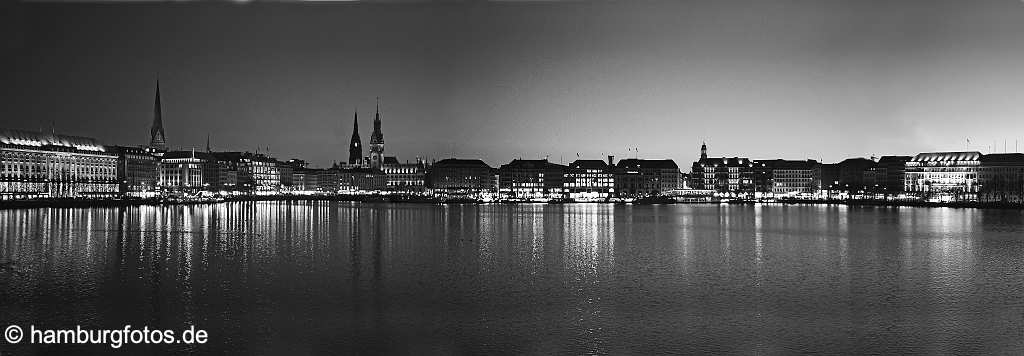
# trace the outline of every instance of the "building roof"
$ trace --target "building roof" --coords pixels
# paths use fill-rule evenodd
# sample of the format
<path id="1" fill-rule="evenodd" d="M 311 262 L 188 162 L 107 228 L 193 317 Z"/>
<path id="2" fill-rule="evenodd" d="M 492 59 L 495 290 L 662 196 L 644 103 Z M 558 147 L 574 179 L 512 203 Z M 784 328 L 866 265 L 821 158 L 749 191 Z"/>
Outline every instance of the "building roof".
<path id="1" fill-rule="evenodd" d="M 893 164 L 902 164 L 914 158 L 910 156 L 883 156 L 878 160 L 878 164 L 882 165 Z"/>
<path id="2" fill-rule="evenodd" d="M 778 159 L 774 160 L 754 160 L 755 167 L 762 167 L 774 169 L 805 170 L 810 170 L 818 166 L 818 162 L 814 160 L 789 160 Z"/>
<path id="3" fill-rule="evenodd" d="M 575 169 L 597 169 L 604 170 L 608 168 L 608 163 L 602 160 L 584 159 L 580 159 L 570 163 L 569 167 Z"/>
<path id="4" fill-rule="evenodd" d="M 979 160 L 982 156 L 980 152 L 974 151 L 969 152 L 942 152 L 920 153 L 914 157 L 911 161 L 916 162 L 928 162 L 951 161 L 970 161 Z"/>
<path id="5" fill-rule="evenodd" d="M 99 152 L 106 152 L 106 149 L 96 139 L 87 137 L 65 135 L 50 133 L 9 129 L 0 129 L 0 143 L 10 145 L 32 147 L 55 146 L 65 147 L 82 151 Z"/>
<path id="6" fill-rule="evenodd" d="M 860 157 L 856 158 L 851 158 L 845 159 L 837 164 L 843 166 L 860 164 L 861 165 L 873 165 L 877 162 L 867 158 Z"/>
<path id="7" fill-rule="evenodd" d="M 515 159 L 509 163 L 501 166 L 500 169 L 564 169 L 569 168 L 566 166 L 552 163 L 545 159 L 535 160 L 531 160 Z"/>
<path id="8" fill-rule="evenodd" d="M 1000 154 L 990 154 L 982 155 L 980 159 L 981 163 L 988 164 L 1017 164 L 1024 165 L 1024 154 L 1020 153 L 1004 153 Z"/>
<path id="9" fill-rule="evenodd" d="M 450 167 L 455 168 L 484 168 L 491 169 L 493 168 L 481 160 L 477 159 L 462 159 L 450 158 L 448 159 L 444 159 L 440 161 L 435 162 L 432 166 L 434 168 L 446 168 Z"/>
<path id="10" fill-rule="evenodd" d="M 713 165 L 738 166 L 748 166 L 752 164 L 752 161 L 748 158 L 744 158 L 734 157 L 730 158 L 724 157 L 716 158 L 712 158 L 703 158 L 694 163 L 697 165 Z"/>
<path id="11" fill-rule="evenodd" d="M 678 165 L 673 160 L 669 159 L 654 160 L 648 159 L 622 159 L 615 165 L 620 168 L 645 169 L 672 169 L 679 170 Z"/>
<path id="12" fill-rule="evenodd" d="M 383 162 L 383 164 L 390 165 L 396 165 L 400 164 L 400 163 L 395 156 L 385 156 Z"/>

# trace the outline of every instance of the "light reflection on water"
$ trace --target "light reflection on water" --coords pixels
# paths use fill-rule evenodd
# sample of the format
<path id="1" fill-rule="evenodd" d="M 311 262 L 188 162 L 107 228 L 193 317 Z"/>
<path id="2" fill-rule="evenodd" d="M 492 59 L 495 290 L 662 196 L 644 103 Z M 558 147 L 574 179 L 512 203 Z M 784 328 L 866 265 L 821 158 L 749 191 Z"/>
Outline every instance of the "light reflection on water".
<path id="1" fill-rule="evenodd" d="M 676 205 L 667 206 L 563 205 L 435 205 L 247 202 L 203 206 L 10 210 L 0 211 L 0 263 L 10 266 L 0 270 L 0 320 L 58 328 L 119 328 L 126 324 L 176 329 L 192 324 L 210 331 L 212 344 L 200 346 L 131 347 L 130 351 L 192 351 L 218 353 L 495 353 L 604 353 L 707 352 L 1010 353 L 1024 352 L 1024 213 L 1006 210 L 824 206 Z M 0 345 L 0 351 L 48 351 L 24 345 Z M 95 346 L 71 350 L 97 351 Z"/>

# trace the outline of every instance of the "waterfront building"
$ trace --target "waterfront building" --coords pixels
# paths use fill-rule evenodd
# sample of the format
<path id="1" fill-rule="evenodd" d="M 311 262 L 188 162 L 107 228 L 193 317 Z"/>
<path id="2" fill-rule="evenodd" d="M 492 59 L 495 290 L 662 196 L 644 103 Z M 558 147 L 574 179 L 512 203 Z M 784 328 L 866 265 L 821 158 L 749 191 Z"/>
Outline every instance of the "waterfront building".
<path id="1" fill-rule="evenodd" d="M 898 194 L 904 191 L 905 169 L 906 162 L 910 161 L 914 157 L 906 156 L 884 156 L 879 159 L 875 165 L 864 170 L 863 175 L 863 184 L 867 192 L 890 195 L 894 194 Z"/>
<path id="2" fill-rule="evenodd" d="M 420 192 L 424 190 L 425 186 L 425 176 L 426 168 L 424 163 L 419 160 L 414 163 L 407 162 L 403 163 L 398 162 L 397 157 L 391 156 L 384 158 L 382 169 L 386 176 L 387 181 L 386 186 L 388 190 L 406 192 Z"/>
<path id="3" fill-rule="evenodd" d="M 478 159 L 461 159 L 451 158 L 435 162 L 429 168 L 427 178 L 430 188 L 436 192 L 471 194 L 493 191 L 496 184 L 495 169 Z"/>
<path id="4" fill-rule="evenodd" d="M 530 160 L 516 159 L 498 168 L 499 182 L 499 193 L 509 197 L 519 199 L 532 199 L 561 198 L 563 190 L 563 177 L 567 167 L 563 165 L 552 163 L 546 159 L 538 160 Z"/>
<path id="5" fill-rule="evenodd" d="M 362 146 L 360 138 L 358 131 L 358 114 L 356 111 L 354 114 L 353 127 L 353 131 L 352 136 L 350 140 L 348 161 L 346 162 L 350 165 L 361 165 L 363 156 L 362 153 Z"/>
<path id="6" fill-rule="evenodd" d="M 154 197 L 158 194 L 157 185 L 158 159 L 150 148 L 142 147 L 108 146 L 111 151 L 117 154 L 117 177 L 119 185 L 119 191 L 122 196 L 136 198 Z"/>
<path id="7" fill-rule="evenodd" d="M 749 158 L 731 157 L 711 158 L 707 156 L 707 145 L 702 143 L 701 152 L 701 158 L 692 165 L 690 178 L 693 189 L 702 190 L 712 190 L 720 195 L 733 196 L 744 196 L 754 194 L 754 172 L 753 163 Z"/>
<path id="8" fill-rule="evenodd" d="M 336 167 L 318 170 L 308 173 L 313 174 L 313 173 L 317 174 L 317 191 L 328 194 L 337 194 L 340 189 L 340 184 L 341 178 L 340 169 Z"/>
<path id="9" fill-rule="evenodd" d="M 594 200 L 606 200 L 614 196 L 615 190 L 615 175 L 612 168 L 614 163 L 614 156 L 608 156 L 608 162 L 600 160 L 587 160 L 583 159 L 577 160 L 569 164 L 563 179 L 563 187 L 569 198 L 579 201 Z"/>
<path id="10" fill-rule="evenodd" d="M 292 190 L 294 183 L 293 175 L 294 171 L 294 167 L 292 165 L 274 159 L 274 162 L 279 174 L 280 184 L 280 192 L 287 192 Z"/>
<path id="11" fill-rule="evenodd" d="M 820 191 L 825 197 L 832 198 L 843 191 L 840 184 L 840 173 L 839 165 L 835 163 L 829 164 L 821 164 L 821 182 Z"/>
<path id="12" fill-rule="evenodd" d="M 700 162 L 704 189 L 708 189 L 731 196 L 741 196 L 753 193 L 754 189 L 754 172 L 752 160 L 748 158 L 734 157 L 721 157 L 719 158 L 710 158 Z"/>
<path id="13" fill-rule="evenodd" d="M 617 196 L 622 197 L 637 198 L 657 195 L 663 192 L 679 189 L 682 185 L 680 184 L 681 176 L 678 166 L 673 160 L 667 159 L 656 160 L 644 159 L 623 159 L 614 165 L 614 189 Z"/>
<path id="14" fill-rule="evenodd" d="M 236 193 L 241 192 L 243 187 L 239 183 L 239 178 L 237 164 L 232 162 L 222 161 L 218 158 L 217 163 L 217 171 L 216 190 L 226 193 Z"/>
<path id="15" fill-rule="evenodd" d="M 377 107 L 373 124 L 374 128 L 371 135 L 369 164 L 370 168 L 379 170 L 382 169 L 384 157 L 384 140 L 381 128 L 381 122 L 379 106 L 379 97 L 377 103 Z"/>
<path id="16" fill-rule="evenodd" d="M 378 192 L 387 189 L 387 175 L 379 169 L 367 168 L 349 168 L 345 169 L 340 169 L 340 178 L 339 187 L 342 192 Z"/>
<path id="17" fill-rule="evenodd" d="M 169 151 L 162 154 L 158 166 L 158 187 L 165 194 L 195 194 L 206 191 L 213 191 L 217 180 L 217 162 L 213 155 L 205 152 L 192 151 Z"/>
<path id="18" fill-rule="evenodd" d="M 1019 153 L 984 154 L 980 159 L 978 200 L 982 202 L 1017 203 L 1024 203 L 1024 154 Z"/>
<path id="19" fill-rule="evenodd" d="M 776 159 L 776 160 L 754 160 L 755 198 L 792 197 L 800 196 L 809 197 L 819 190 L 821 183 L 821 166 L 816 160 L 806 160 L 805 161 Z"/>
<path id="20" fill-rule="evenodd" d="M 260 195 L 270 194 L 281 191 L 281 166 L 277 160 L 260 153 L 242 152 L 213 152 L 212 154 L 219 163 L 218 165 L 224 172 L 224 186 L 220 189 Z"/>
<path id="21" fill-rule="evenodd" d="M 838 170 L 838 184 L 837 189 L 852 194 L 856 194 L 863 193 L 868 191 L 868 185 L 865 181 L 864 176 L 864 172 L 869 169 L 876 167 L 876 162 L 870 159 L 864 158 L 850 158 L 842 161 L 837 164 Z"/>
<path id="22" fill-rule="evenodd" d="M 978 173 L 982 156 L 980 152 L 974 151 L 970 152 L 944 152 L 920 153 L 905 164 L 905 191 L 930 200 L 939 201 L 972 201 L 976 200 L 979 189 Z"/>
<path id="23" fill-rule="evenodd" d="M 754 194 L 754 172 L 753 163 L 749 158 L 731 157 L 733 158 L 724 157 L 714 158 L 708 157 L 706 144 L 702 144 L 700 159 L 692 164 L 690 176 L 690 186 L 697 190 L 711 190 L 720 195 L 731 196 L 744 196 Z"/>
<path id="24" fill-rule="evenodd" d="M 318 187 L 321 192 L 332 194 L 362 194 L 384 190 L 387 186 L 387 178 L 383 171 L 365 167 L 360 167 L 346 168 L 334 167 L 318 172 Z"/>
<path id="25" fill-rule="evenodd" d="M 160 152 L 167 151 L 165 132 L 162 122 L 162 113 L 159 81 L 156 82 L 156 91 L 154 105 L 154 115 L 151 130 L 151 134 L 149 146 L 152 150 Z"/>
<path id="26" fill-rule="evenodd" d="M 257 194 L 269 194 L 280 191 L 281 186 L 281 174 L 280 167 L 275 159 L 262 154 L 247 154 L 242 155 L 242 163 L 239 167 L 239 182 L 244 186 L 249 187 Z"/>
<path id="27" fill-rule="evenodd" d="M 292 187 L 292 191 L 307 194 L 319 191 L 319 174 L 323 170 L 307 168 L 302 166 L 300 167 L 293 167 L 292 180 L 293 184 Z"/>
<path id="28" fill-rule="evenodd" d="M 0 130 L 0 200 L 46 198 L 98 198 L 113 197 L 118 194 L 117 155 L 92 138 L 19 130 Z"/>
<path id="29" fill-rule="evenodd" d="M 282 191 L 293 192 L 302 192 L 307 191 L 305 182 L 303 181 L 306 175 L 305 172 L 308 171 L 307 162 L 301 159 L 294 158 L 282 162 L 278 160 L 278 164 L 281 175 L 281 179 Z"/>

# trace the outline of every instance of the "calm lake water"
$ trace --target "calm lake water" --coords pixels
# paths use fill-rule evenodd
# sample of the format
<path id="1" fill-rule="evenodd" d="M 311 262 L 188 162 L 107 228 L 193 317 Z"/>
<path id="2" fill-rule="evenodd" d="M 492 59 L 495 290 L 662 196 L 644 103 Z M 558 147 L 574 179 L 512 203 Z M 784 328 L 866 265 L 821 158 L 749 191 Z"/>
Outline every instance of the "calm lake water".
<path id="1" fill-rule="evenodd" d="M 210 342 L 204 345 L 126 345 L 120 350 L 127 353 L 349 354 L 579 354 L 728 353 L 751 354 L 821 353 L 1024 354 L 1024 211 L 893 207 L 706 205 L 627 206 L 603 205 L 405 205 L 401 204 L 244 202 L 202 206 L 0 210 L 0 298 L 0 328 L 13 324 L 52 328 L 121 329 L 124 325 L 181 330 L 191 325 L 209 332 Z M 110 346 L 48 347 L 0 342 L 0 350 L 21 354 L 60 351 L 111 352 Z"/>

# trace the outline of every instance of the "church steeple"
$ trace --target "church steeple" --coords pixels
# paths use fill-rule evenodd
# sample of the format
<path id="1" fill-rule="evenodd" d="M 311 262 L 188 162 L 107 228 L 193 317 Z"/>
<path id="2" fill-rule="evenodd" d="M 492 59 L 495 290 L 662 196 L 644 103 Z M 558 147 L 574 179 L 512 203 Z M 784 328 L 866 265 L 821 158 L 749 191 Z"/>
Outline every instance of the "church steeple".
<path id="1" fill-rule="evenodd" d="M 707 149 L 706 142 L 702 142 L 701 151 L 701 160 L 706 160 L 707 158 Z"/>
<path id="2" fill-rule="evenodd" d="M 384 141 L 383 136 L 381 129 L 381 124 L 380 107 L 379 103 L 380 99 L 378 96 L 375 116 L 373 124 L 375 126 L 371 135 L 371 144 L 379 144 L 383 145 Z"/>
<path id="3" fill-rule="evenodd" d="M 358 111 L 354 112 L 353 129 L 352 138 L 351 136 L 349 151 L 348 164 L 361 164 L 362 158 L 362 146 L 360 138 L 358 131 Z"/>
<path id="4" fill-rule="evenodd" d="M 380 98 L 377 96 L 377 104 L 374 122 L 374 128 L 371 135 L 370 146 L 370 164 L 371 168 L 380 169 L 384 158 L 384 141 L 381 129 L 380 106 Z"/>
<path id="5" fill-rule="evenodd" d="M 160 151 L 166 151 L 167 149 L 164 130 L 162 122 L 162 114 L 159 84 L 159 80 L 157 80 L 154 107 L 154 115 L 151 130 L 151 138 L 149 146 L 151 148 Z"/>

